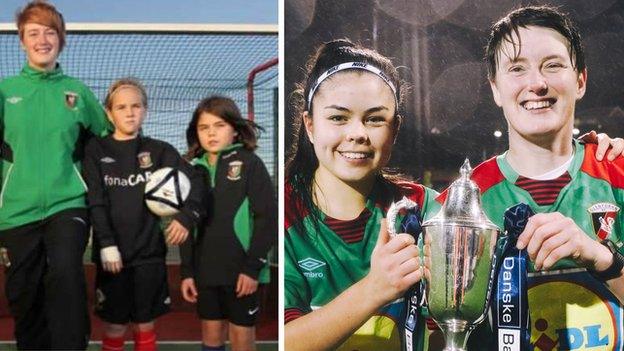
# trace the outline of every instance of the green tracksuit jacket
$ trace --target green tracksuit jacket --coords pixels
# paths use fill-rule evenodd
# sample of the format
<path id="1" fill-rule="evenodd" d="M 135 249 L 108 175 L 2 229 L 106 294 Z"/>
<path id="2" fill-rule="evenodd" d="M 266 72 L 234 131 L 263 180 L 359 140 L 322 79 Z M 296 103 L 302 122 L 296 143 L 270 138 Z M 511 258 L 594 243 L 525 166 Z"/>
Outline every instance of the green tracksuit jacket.
<path id="1" fill-rule="evenodd" d="M 80 175 L 80 163 L 85 139 L 90 134 L 105 134 L 108 124 L 103 109 L 89 88 L 76 79 L 65 75 L 58 65 L 54 70 L 46 72 L 36 70 L 26 65 L 19 75 L 7 78 L 0 82 L 0 134 L 2 143 L 0 153 L 1 160 L 2 186 L 0 193 L 0 231 L 46 218 L 64 209 L 85 207 L 86 186 Z"/>

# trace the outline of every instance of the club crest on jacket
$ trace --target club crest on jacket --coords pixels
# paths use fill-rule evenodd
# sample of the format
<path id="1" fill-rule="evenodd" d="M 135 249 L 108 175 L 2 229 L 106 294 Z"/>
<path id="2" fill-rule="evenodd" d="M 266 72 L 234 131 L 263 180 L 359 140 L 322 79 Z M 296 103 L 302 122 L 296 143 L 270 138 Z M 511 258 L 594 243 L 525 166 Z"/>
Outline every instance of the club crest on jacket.
<path id="1" fill-rule="evenodd" d="M 235 181 L 241 179 L 241 174 L 243 163 L 243 162 L 238 160 L 236 161 L 231 161 L 228 166 L 227 178 L 230 180 Z"/>
<path id="2" fill-rule="evenodd" d="M 588 212 L 590 213 L 592 221 L 594 231 L 597 237 L 601 240 L 608 238 L 611 234 L 613 230 L 617 215 L 620 210 L 620 208 L 614 204 L 610 203 L 602 202 L 604 203 L 597 203 L 588 208 Z"/>
<path id="3" fill-rule="evenodd" d="M 153 164 L 150 152 L 142 152 L 137 155 L 140 169 L 141 168 L 148 168 L 152 166 Z"/>
<path id="4" fill-rule="evenodd" d="M 65 93 L 65 102 L 67 107 L 73 110 L 74 108 L 75 110 L 78 100 L 78 94 L 74 92 L 68 91 L 66 92 Z"/>

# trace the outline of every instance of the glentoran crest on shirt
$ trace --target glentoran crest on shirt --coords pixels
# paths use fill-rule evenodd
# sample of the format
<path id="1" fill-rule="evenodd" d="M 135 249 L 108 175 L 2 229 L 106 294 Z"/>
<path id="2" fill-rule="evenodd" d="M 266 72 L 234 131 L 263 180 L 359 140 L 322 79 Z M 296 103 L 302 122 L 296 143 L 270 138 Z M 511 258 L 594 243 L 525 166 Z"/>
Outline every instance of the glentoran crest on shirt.
<path id="1" fill-rule="evenodd" d="M 235 160 L 237 161 L 233 161 L 229 162 L 228 167 L 227 178 L 230 180 L 235 181 L 241 179 L 241 177 L 243 162 L 239 160 Z"/>
<path id="2" fill-rule="evenodd" d="M 152 166 L 153 164 L 150 152 L 140 152 L 137 156 L 140 168 L 148 168 Z"/>
<path id="3" fill-rule="evenodd" d="M 591 216 L 594 232 L 599 239 L 602 240 L 607 239 L 612 233 L 620 208 L 616 204 L 605 202 L 601 202 L 590 206 L 587 210 Z"/>
<path id="4" fill-rule="evenodd" d="M 77 108 L 76 107 L 78 102 L 79 95 L 77 93 L 70 91 L 66 91 L 65 94 L 65 103 L 68 108 L 73 110 Z"/>

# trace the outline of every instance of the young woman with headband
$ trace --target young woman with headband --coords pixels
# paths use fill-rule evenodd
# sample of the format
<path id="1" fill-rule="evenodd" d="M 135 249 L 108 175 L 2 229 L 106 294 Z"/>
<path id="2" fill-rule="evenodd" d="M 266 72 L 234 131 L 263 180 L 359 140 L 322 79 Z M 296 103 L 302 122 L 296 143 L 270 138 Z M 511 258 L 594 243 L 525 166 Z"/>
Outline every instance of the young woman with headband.
<path id="1" fill-rule="evenodd" d="M 321 46 L 307 64 L 307 76 L 295 93 L 297 108 L 295 141 L 286 165 L 285 308 L 285 345 L 288 350 L 356 349 L 361 350 L 387 350 L 400 348 L 400 324 L 405 312 L 403 303 L 397 300 L 422 277 L 415 238 L 404 233 L 390 238 L 386 230 L 384 217 L 390 203 L 406 196 L 417 203 L 422 214 L 438 207 L 434 200 L 435 192 L 420 185 L 405 181 L 384 171 L 401 123 L 399 112 L 403 88 L 397 72 L 390 60 L 375 51 L 358 46 L 347 40 L 335 40 Z M 413 336 L 414 349 L 423 349 L 425 336 L 421 333 Z"/>

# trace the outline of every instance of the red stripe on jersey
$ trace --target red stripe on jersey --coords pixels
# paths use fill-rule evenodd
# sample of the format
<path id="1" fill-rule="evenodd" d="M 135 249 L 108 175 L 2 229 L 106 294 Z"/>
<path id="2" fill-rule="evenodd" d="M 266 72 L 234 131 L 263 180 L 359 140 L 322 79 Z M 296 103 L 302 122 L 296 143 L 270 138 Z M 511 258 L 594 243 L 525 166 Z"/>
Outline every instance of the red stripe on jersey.
<path id="1" fill-rule="evenodd" d="M 391 204 L 389 201 L 397 201 L 401 200 L 400 198 L 396 199 L 396 195 L 400 195 L 401 197 L 405 197 L 413 201 L 418 204 L 420 210 L 422 209 L 424 202 L 426 191 L 424 186 L 420 184 L 407 181 L 394 181 L 390 183 L 396 188 L 389 192 L 384 194 L 386 196 L 390 195 L 390 198 L 384 198 L 384 196 L 379 196 L 376 200 L 375 206 L 381 209 L 386 213 L 388 211 Z M 396 189 L 398 192 L 393 193 Z"/>
<path id="2" fill-rule="evenodd" d="M 597 146 L 596 144 L 585 144 L 585 150 L 584 159 L 580 170 L 592 177 L 607 181 L 612 187 L 620 188 L 620 189 L 624 188 L 624 157 L 619 156 L 615 160 L 611 161 L 606 160 L 606 156 L 602 161 L 597 161 L 595 158 L 595 154 Z"/>
<path id="3" fill-rule="evenodd" d="M 521 188 L 528 192 L 536 203 L 541 206 L 552 205 L 556 200 L 560 192 L 571 180 L 570 174 L 567 171 L 556 179 L 546 180 L 537 180 L 528 178 L 523 176 L 519 176 L 515 185 Z"/>
<path id="4" fill-rule="evenodd" d="M 359 216 L 352 220 L 341 220 L 326 216 L 325 221 L 326 225 L 347 243 L 353 243 L 361 241 L 364 236 L 364 232 L 366 225 L 372 214 L 366 207 Z"/>
<path id="5" fill-rule="evenodd" d="M 288 230 L 291 226 L 295 224 L 297 220 L 295 208 L 297 208 L 300 214 L 304 217 L 308 215 L 309 211 L 303 204 L 300 198 L 296 196 L 293 192 L 292 185 L 286 183 L 284 191 L 284 221 L 285 229 Z"/>
<path id="6" fill-rule="evenodd" d="M 541 189 L 544 185 L 543 183 L 530 179 L 520 176 L 520 178 L 516 181 L 516 185 L 521 186 L 526 189 Z M 561 187 L 566 186 L 570 179 L 560 179 L 558 178 L 554 180 L 549 180 L 551 187 Z"/>
<path id="7" fill-rule="evenodd" d="M 409 199 L 417 203 L 420 209 L 422 209 L 424 201 L 425 195 L 425 190 L 423 185 L 415 183 L 404 181 L 400 181 L 395 183 L 400 190 L 403 195 Z"/>
<path id="8" fill-rule="evenodd" d="M 558 186 L 545 185 L 542 187 L 537 187 L 530 189 L 530 190 L 524 187 L 521 187 L 524 189 L 528 191 L 535 197 L 543 196 L 547 196 L 554 193 L 554 194 L 558 194 L 558 192 L 567 184 L 562 184 L 564 185 Z"/>
<path id="9" fill-rule="evenodd" d="M 533 198 L 537 201 L 535 202 L 552 201 L 553 204 L 559 194 L 557 193 L 551 193 L 542 195 L 538 196 L 534 196 Z"/>
<path id="10" fill-rule="evenodd" d="M 473 170 L 471 178 L 479 187 L 481 194 L 485 193 L 489 189 L 504 180 L 505 178 L 496 161 L 496 156 L 481 163 Z M 447 195 L 448 189 L 446 189 L 435 199 L 440 203 L 444 203 Z"/>
<path id="11" fill-rule="evenodd" d="M 426 321 L 427 329 L 432 331 L 435 330 L 440 330 L 440 329 L 436 322 L 431 318 L 426 318 Z"/>
<path id="12" fill-rule="evenodd" d="M 287 323 L 300 317 L 304 314 L 302 311 L 296 308 L 286 308 L 284 312 L 284 319 L 285 323 Z"/>

